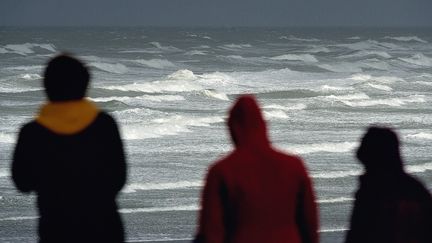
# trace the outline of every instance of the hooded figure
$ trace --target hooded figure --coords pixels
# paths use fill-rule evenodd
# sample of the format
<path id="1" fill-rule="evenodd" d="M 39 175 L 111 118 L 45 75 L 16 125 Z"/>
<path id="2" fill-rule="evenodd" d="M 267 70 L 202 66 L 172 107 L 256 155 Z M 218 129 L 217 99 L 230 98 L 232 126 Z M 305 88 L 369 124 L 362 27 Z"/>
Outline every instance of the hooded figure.
<path id="1" fill-rule="evenodd" d="M 400 155 L 398 138 L 395 132 L 388 128 L 376 127 L 370 127 L 364 136 L 357 152 L 357 157 L 365 168 L 365 174 L 360 177 L 360 187 L 356 194 L 356 199 L 352 213 L 350 229 L 347 234 L 345 243 L 432 243 L 432 197 L 426 188 L 416 179 L 405 173 L 402 159 Z"/>
<path id="2" fill-rule="evenodd" d="M 272 148 L 267 135 L 265 122 L 258 106 L 253 96 L 246 95 L 239 98 L 231 110 L 229 116 L 228 125 L 235 148 L 229 155 L 213 164 L 208 172 L 202 196 L 202 207 L 199 219 L 199 226 L 195 242 L 216 243 L 228 242 L 233 243 L 264 243 L 280 242 L 299 243 L 318 243 L 318 218 L 311 181 L 304 165 L 300 158 L 282 153 Z"/>
<path id="3" fill-rule="evenodd" d="M 21 128 L 13 156 L 12 169 L 12 178 L 17 188 L 23 192 L 35 192 L 37 196 L 37 205 L 39 212 L 39 242 L 43 243 L 90 242 L 119 243 L 124 241 L 123 228 L 120 216 L 117 211 L 116 196 L 126 182 L 126 163 L 122 144 L 116 123 L 110 115 L 98 109 L 96 105 L 84 98 L 89 80 L 89 74 L 87 69 L 81 62 L 74 58 L 66 55 L 61 55 L 52 59 L 45 70 L 44 79 L 45 90 L 49 101 L 43 105 L 35 119 L 26 124 Z"/>

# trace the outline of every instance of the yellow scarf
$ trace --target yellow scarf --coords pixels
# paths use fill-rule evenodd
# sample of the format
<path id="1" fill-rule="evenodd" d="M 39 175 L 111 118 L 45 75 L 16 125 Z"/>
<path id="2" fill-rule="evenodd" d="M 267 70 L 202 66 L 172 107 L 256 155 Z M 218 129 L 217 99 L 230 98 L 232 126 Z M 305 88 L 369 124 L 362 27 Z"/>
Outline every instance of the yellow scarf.
<path id="1" fill-rule="evenodd" d="M 89 126 L 95 119 L 98 115 L 99 111 L 95 104 L 85 99 L 70 101 L 58 102 L 49 102 L 42 106 L 36 118 L 36 121 L 43 126 L 56 133 L 66 135 L 71 135 L 79 132 L 83 130 Z"/>

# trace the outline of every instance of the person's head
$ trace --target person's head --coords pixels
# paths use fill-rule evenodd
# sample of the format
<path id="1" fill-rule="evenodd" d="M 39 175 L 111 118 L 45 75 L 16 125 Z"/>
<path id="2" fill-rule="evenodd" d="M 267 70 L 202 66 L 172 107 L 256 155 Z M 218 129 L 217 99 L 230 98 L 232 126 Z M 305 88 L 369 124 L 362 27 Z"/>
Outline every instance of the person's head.
<path id="1" fill-rule="evenodd" d="M 231 137 L 234 143 L 237 147 L 242 146 L 246 144 L 268 144 L 268 140 L 267 136 L 266 125 L 263 117 L 261 113 L 260 109 L 254 96 L 250 95 L 244 95 L 239 97 L 231 109 L 229 113 L 228 126 L 230 131 Z"/>
<path id="2" fill-rule="evenodd" d="M 46 94 L 49 100 L 54 102 L 59 101 L 64 101 L 77 100 L 81 99 L 86 95 L 86 91 L 90 80 L 90 75 L 86 66 L 79 60 L 67 54 L 60 54 L 49 61 L 44 73 L 43 82 Z"/>
<path id="3" fill-rule="evenodd" d="M 365 167 L 366 171 L 371 172 L 400 171 L 403 169 L 403 164 L 399 148 L 399 140 L 397 135 L 392 129 L 384 127 L 373 126 L 369 127 L 366 133 L 363 137 L 360 146 L 357 151 L 357 157 Z"/>

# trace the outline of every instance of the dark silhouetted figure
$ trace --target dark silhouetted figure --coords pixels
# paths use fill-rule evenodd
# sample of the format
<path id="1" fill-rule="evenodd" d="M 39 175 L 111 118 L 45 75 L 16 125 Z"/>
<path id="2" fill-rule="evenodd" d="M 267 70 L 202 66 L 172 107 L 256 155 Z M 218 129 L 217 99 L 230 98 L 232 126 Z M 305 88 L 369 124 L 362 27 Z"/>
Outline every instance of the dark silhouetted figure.
<path id="1" fill-rule="evenodd" d="M 68 55 L 59 55 L 50 61 L 45 71 L 43 83 L 49 101 L 42 106 L 36 118 L 21 128 L 13 157 L 12 168 L 12 178 L 17 188 L 23 192 L 35 192 L 37 196 L 37 204 L 40 216 L 39 221 L 39 242 L 43 243 L 84 242 L 124 242 L 124 236 L 122 223 L 115 200 L 118 193 L 125 184 L 126 176 L 126 167 L 123 147 L 116 123 L 111 116 L 100 110 L 92 103 L 84 98 L 90 78 L 87 68 L 78 60 Z"/>
<path id="2" fill-rule="evenodd" d="M 304 243 L 318 243 L 318 219 L 312 184 L 302 160 L 297 157 L 285 154 L 276 150 L 272 147 L 268 138 L 264 119 L 254 97 L 247 95 L 239 98 L 231 110 L 229 116 L 228 124 L 232 139 L 235 145 L 234 151 L 221 160 L 214 163 L 210 168 L 208 172 L 202 196 L 202 207 L 199 220 L 199 227 L 195 242 L 216 243 L 224 242 L 237 243 L 271 243 L 275 242 Z"/>
<path id="3" fill-rule="evenodd" d="M 429 192 L 420 182 L 404 172 L 402 159 L 400 155 L 398 138 L 395 132 L 388 128 L 376 127 L 370 127 L 364 136 L 357 152 L 357 157 L 365 167 L 365 174 L 360 177 L 360 187 L 356 194 L 356 199 L 351 218 L 351 225 L 345 243 L 432 243 L 432 198 Z"/>

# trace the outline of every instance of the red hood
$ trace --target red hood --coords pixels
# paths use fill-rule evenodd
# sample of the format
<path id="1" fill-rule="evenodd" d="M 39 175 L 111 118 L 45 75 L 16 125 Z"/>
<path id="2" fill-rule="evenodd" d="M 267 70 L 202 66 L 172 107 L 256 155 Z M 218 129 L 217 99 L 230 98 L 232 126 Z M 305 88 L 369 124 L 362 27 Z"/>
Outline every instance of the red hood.
<path id="1" fill-rule="evenodd" d="M 232 139 L 236 147 L 268 147 L 270 143 L 267 134 L 266 124 L 264 120 L 260 109 L 254 96 L 250 95 L 244 95 L 239 97 L 234 105 L 231 109 L 229 115 L 228 124 L 230 131 Z"/>

